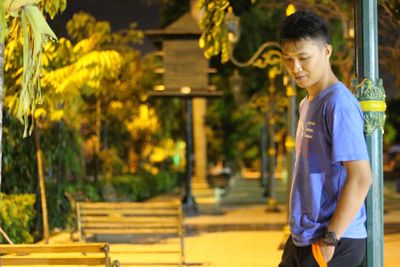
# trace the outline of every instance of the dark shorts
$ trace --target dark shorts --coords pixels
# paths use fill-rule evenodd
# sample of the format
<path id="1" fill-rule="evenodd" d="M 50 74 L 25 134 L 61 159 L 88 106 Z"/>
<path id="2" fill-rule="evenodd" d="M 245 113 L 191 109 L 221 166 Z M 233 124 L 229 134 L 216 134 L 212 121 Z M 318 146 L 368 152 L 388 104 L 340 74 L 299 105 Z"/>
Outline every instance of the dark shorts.
<path id="1" fill-rule="evenodd" d="M 363 260 L 365 254 L 366 248 L 366 239 L 359 239 L 341 238 L 341 239 L 335 250 L 332 260 L 328 263 L 328 267 L 359 267 Z M 292 240 L 292 237 L 290 236 L 286 243 L 282 257 L 281 264 L 280 262 L 279 267 L 319 267 L 314 257 L 311 249 L 311 245 L 303 247 L 299 247 L 295 246 Z"/>

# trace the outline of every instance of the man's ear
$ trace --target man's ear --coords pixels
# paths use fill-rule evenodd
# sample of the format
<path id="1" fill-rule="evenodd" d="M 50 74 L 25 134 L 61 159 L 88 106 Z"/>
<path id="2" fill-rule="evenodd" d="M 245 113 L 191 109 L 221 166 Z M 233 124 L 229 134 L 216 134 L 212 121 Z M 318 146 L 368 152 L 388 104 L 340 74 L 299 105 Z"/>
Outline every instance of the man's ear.
<path id="1" fill-rule="evenodd" d="M 333 49 L 332 45 L 328 44 L 327 43 L 324 47 L 323 54 L 324 52 L 324 54 L 327 58 L 328 60 L 332 54 Z"/>

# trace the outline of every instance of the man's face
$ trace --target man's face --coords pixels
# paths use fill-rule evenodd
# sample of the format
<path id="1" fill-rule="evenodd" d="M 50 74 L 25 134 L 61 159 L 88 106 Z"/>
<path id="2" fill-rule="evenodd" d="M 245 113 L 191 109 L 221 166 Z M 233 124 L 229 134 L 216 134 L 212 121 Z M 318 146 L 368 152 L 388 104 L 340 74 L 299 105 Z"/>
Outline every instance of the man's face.
<path id="1" fill-rule="evenodd" d="M 302 39 L 297 41 L 287 41 L 282 44 L 283 61 L 290 75 L 294 78 L 296 83 L 299 87 L 311 89 L 318 86 L 323 80 L 330 69 L 329 58 L 331 54 L 332 50 L 331 46 L 327 44 L 323 44 L 323 42 L 319 40 L 306 39 Z"/>

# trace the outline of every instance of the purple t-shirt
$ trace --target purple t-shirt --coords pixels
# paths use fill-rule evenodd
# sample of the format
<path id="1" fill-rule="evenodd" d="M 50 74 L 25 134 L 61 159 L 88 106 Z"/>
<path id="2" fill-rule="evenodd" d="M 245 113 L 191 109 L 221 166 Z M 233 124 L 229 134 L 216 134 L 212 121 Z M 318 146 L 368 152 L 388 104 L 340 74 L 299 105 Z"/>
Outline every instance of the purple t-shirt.
<path id="1" fill-rule="evenodd" d="M 296 136 L 296 156 L 290 200 L 290 223 L 293 242 L 298 246 L 305 246 L 316 242 L 326 229 L 328 223 L 336 208 L 337 203 L 347 176 L 346 171 L 342 163 L 343 161 L 362 160 L 368 160 L 368 154 L 363 132 L 363 114 L 356 98 L 343 83 L 337 82 L 324 90 L 310 101 L 306 98 L 300 102 L 300 113 Z M 342 237 L 353 238 L 365 238 L 367 234 L 364 224 L 366 219 L 365 207 L 363 206 Z"/>

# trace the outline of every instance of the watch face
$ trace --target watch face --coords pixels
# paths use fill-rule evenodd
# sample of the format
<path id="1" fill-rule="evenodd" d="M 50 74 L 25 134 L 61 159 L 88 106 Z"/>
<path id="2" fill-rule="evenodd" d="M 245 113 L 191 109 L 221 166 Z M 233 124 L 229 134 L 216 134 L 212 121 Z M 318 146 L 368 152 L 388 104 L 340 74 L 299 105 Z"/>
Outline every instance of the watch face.
<path id="1" fill-rule="evenodd" d="M 334 232 L 329 232 L 325 233 L 323 237 L 323 241 L 326 245 L 331 246 L 335 246 L 337 242 L 336 236 Z"/>

